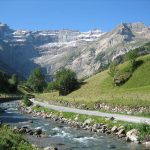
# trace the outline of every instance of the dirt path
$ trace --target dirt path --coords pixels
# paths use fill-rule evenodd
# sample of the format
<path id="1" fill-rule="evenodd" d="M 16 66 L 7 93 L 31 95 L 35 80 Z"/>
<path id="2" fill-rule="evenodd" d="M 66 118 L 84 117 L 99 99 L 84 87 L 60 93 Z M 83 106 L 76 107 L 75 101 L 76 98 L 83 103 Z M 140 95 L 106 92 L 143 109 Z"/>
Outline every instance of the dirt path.
<path id="1" fill-rule="evenodd" d="M 110 118 L 113 117 L 117 120 L 125 121 L 129 122 L 138 123 L 145 123 L 150 124 L 150 118 L 149 118 L 134 116 L 127 115 L 117 114 L 106 113 L 97 111 L 86 110 L 80 109 L 72 108 L 61 106 L 51 105 L 45 102 L 41 102 L 37 101 L 33 98 L 34 99 L 29 99 L 35 104 L 37 104 L 43 107 L 58 111 L 67 112 L 71 112 L 79 114 L 91 115 L 96 116 L 106 117 Z"/>

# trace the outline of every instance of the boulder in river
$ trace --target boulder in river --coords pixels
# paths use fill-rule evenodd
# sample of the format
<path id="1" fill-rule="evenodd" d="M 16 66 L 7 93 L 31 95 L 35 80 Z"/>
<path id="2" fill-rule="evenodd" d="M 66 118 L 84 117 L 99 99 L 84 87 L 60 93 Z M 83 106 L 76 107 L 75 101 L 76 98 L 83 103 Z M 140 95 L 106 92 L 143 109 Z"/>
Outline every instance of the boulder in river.
<path id="1" fill-rule="evenodd" d="M 33 134 L 38 135 L 42 134 L 42 129 L 40 128 L 36 128 L 35 131 L 36 132 Z"/>

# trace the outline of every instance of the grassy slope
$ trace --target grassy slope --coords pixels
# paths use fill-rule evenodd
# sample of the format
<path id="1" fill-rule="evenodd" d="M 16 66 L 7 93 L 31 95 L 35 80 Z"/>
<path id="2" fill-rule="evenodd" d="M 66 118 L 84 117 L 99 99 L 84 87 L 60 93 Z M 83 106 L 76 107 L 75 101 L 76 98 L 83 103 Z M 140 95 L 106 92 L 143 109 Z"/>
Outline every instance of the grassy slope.
<path id="1" fill-rule="evenodd" d="M 141 105 L 145 106 L 149 106 L 150 104 L 150 98 L 149 100 L 150 94 L 150 55 L 147 55 L 137 58 L 144 61 L 144 63 L 135 70 L 132 76 L 123 86 L 119 87 L 115 87 L 112 83 L 112 78 L 108 75 L 107 70 L 97 74 L 90 78 L 86 80 L 85 79 L 85 84 L 81 86 L 81 88 L 64 97 L 59 97 L 57 92 L 51 93 L 46 93 L 36 96 L 38 97 L 47 100 L 49 99 L 54 100 L 59 99 L 69 101 L 67 100 L 72 101 L 90 104 L 91 103 L 99 101 L 102 102 L 113 104 L 127 105 L 134 106 Z M 124 69 L 128 66 L 128 62 L 125 63 L 120 65 L 119 68 Z"/>

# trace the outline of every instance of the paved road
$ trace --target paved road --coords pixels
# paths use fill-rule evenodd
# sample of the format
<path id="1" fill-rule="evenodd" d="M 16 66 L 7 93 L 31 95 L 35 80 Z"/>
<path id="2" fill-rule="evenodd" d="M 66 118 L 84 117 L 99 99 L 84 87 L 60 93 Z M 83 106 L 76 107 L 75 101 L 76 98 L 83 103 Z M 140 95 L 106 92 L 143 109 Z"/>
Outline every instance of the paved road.
<path id="1" fill-rule="evenodd" d="M 106 117 L 110 118 L 113 117 L 117 120 L 125 121 L 129 122 L 140 123 L 145 123 L 150 124 L 150 118 L 139 117 L 126 115 L 119 114 L 115 114 L 107 113 L 96 111 L 86 110 L 73 108 L 65 107 L 61 106 L 51 105 L 46 102 L 41 102 L 37 101 L 33 98 L 29 100 L 31 100 L 34 104 L 37 104 L 43 107 L 48 108 L 54 110 L 65 112 L 71 112 L 79 114 L 91 115 L 96 116 Z"/>

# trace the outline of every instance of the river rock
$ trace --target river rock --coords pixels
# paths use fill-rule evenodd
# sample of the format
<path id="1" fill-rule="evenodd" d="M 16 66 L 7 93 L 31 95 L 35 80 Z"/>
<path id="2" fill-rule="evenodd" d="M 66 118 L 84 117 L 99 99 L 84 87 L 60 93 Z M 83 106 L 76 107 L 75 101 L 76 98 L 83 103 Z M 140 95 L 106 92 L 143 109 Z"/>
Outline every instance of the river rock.
<path id="1" fill-rule="evenodd" d="M 19 131 L 19 133 L 26 133 L 26 128 L 20 128 Z"/>
<path id="2" fill-rule="evenodd" d="M 98 129 L 102 128 L 101 127 L 101 124 L 95 124 L 94 123 L 93 128 Z"/>
<path id="3" fill-rule="evenodd" d="M 116 133 L 118 130 L 117 126 L 113 126 L 111 130 L 111 132 Z"/>
<path id="4" fill-rule="evenodd" d="M 137 129 L 133 129 L 129 131 L 128 131 L 126 135 L 128 140 L 129 140 L 136 143 L 140 140 L 138 140 L 139 136 L 139 131 Z"/>
<path id="5" fill-rule="evenodd" d="M 28 114 L 32 113 L 32 108 L 30 107 L 29 106 L 27 112 Z"/>
<path id="6" fill-rule="evenodd" d="M 55 147 L 47 147 L 45 148 L 43 149 L 45 150 L 59 150 Z"/>
<path id="7" fill-rule="evenodd" d="M 89 118 L 84 121 L 84 125 L 88 125 L 92 123 L 93 120 L 90 118 Z"/>
<path id="8" fill-rule="evenodd" d="M 74 120 L 77 121 L 78 121 L 78 117 L 76 116 Z"/>
<path id="9" fill-rule="evenodd" d="M 32 123 L 33 123 L 33 120 L 30 120 L 27 122 Z"/>
<path id="10" fill-rule="evenodd" d="M 33 135 L 35 133 L 30 129 L 26 129 L 26 133 L 30 135 Z"/>
<path id="11" fill-rule="evenodd" d="M 106 133 L 107 134 L 111 134 L 111 131 L 110 130 L 106 130 L 105 134 Z"/>
<path id="12" fill-rule="evenodd" d="M 28 129 L 28 126 L 24 125 L 25 126 L 21 126 L 23 127 L 21 128 Z"/>
<path id="13" fill-rule="evenodd" d="M 147 141 L 143 143 L 146 147 L 150 148 L 150 141 Z"/>
<path id="14" fill-rule="evenodd" d="M 35 131 L 36 132 L 33 134 L 38 135 L 42 134 L 42 129 L 40 128 L 36 128 Z"/>
<path id="15" fill-rule="evenodd" d="M 20 128 L 18 126 L 14 126 L 13 131 L 15 132 L 19 132 Z"/>
<path id="16" fill-rule="evenodd" d="M 125 134 L 125 130 L 124 129 L 120 129 L 117 133 L 118 136 L 122 134 L 126 135 Z"/>
<path id="17" fill-rule="evenodd" d="M 123 138 L 127 136 L 124 134 L 119 134 L 118 136 L 119 138 Z"/>
<path id="18" fill-rule="evenodd" d="M 103 128 L 99 129 L 96 131 L 99 133 L 105 133 L 107 129 Z"/>
<path id="19" fill-rule="evenodd" d="M 118 126 L 118 131 L 125 128 L 123 127 L 125 126 L 120 126 L 119 128 Z"/>
<path id="20" fill-rule="evenodd" d="M 108 125 L 107 124 L 103 124 L 105 125 L 102 125 L 102 129 L 107 129 Z"/>

